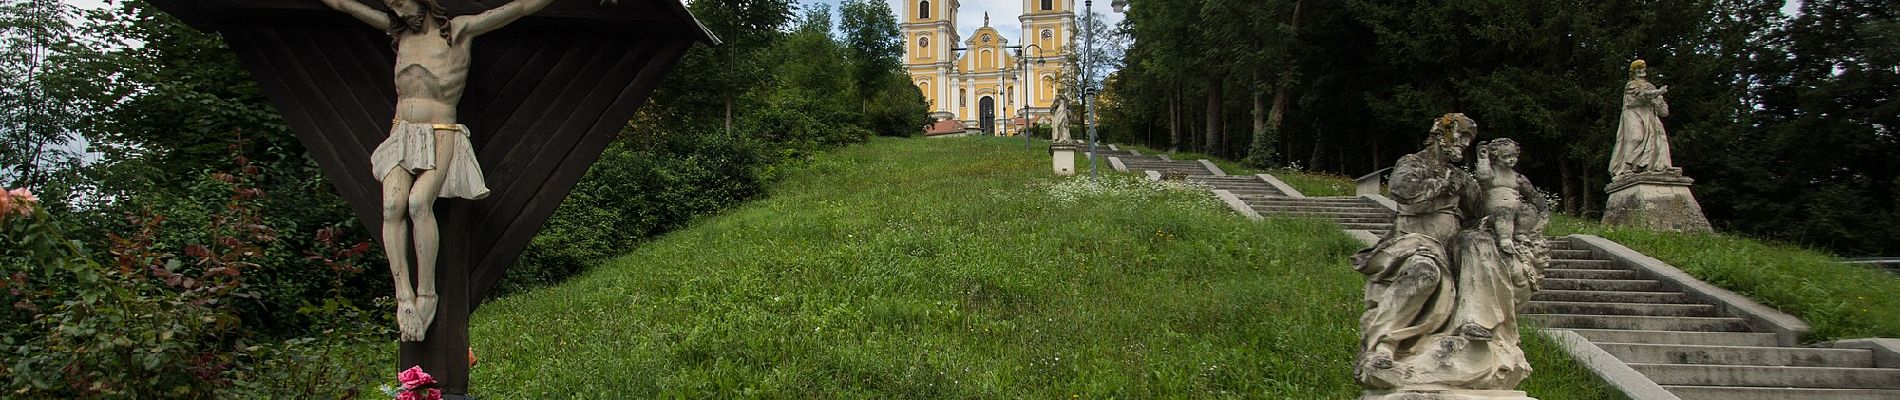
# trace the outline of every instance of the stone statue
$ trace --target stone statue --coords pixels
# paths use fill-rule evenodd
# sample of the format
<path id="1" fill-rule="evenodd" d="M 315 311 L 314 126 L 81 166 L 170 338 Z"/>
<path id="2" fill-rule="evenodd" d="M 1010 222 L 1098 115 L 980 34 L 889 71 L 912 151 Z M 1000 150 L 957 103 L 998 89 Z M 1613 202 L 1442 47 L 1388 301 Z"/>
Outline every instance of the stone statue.
<path id="1" fill-rule="evenodd" d="M 1669 143 L 1666 132 L 1660 118 L 1669 116 L 1668 105 L 1662 96 L 1668 92 L 1668 86 L 1658 88 L 1646 79 L 1646 61 L 1636 60 L 1630 66 L 1631 79 L 1625 86 L 1615 148 L 1611 160 L 1609 171 L 1613 179 L 1620 179 L 1630 174 L 1645 173 L 1681 173 L 1680 169 L 1672 166 Z"/>
<path id="2" fill-rule="evenodd" d="M 1057 98 L 1053 116 L 1054 120 L 1052 124 L 1052 142 L 1068 142 L 1072 141 L 1068 127 L 1069 112 L 1066 101 Z"/>
<path id="3" fill-rule="evenodd" d="M 1541 231 L 1547 220 L 1546 206 L 1528 180 L 1511 169 L 1519 150 L 1513 141 L 1501 140 L 1484 145 L 1476 172 L 1468 173 L 1456 166 L 1476 136 L 1477 123 L 1455 112 L 1436 119 L 1424 151 L 1400 157 L 1390 176 L 1390 192 L 1399 209 L 1393 228 L 1376 245 L 1353 256 L 1354 268 L 1368 276 L 1364 300 L 1367 308 L 1360 321 L 1362 333 L 1353 376 L 1368 389 L 1361 399 L 1528 399 L 1522 392 L 1511 390 L 1532 371 L 1520 348 L 1515 310 L 1527 300 L 1549 255 Z"/>
<path id="4" fill-rule="evenodd" d="M 1604 188 L 1609 194 L 1602 222 L 1607 225 L 1666 231 L 1710 232 L 1712 228 L 1690 190 L 1694 180 L 1684 176 L 1682 169 L 1672 165 L 1670 147 L 1666 132 L 1660 118 L 1669 116 L 1670 111 L 1663 97 L 1669 87 L 1657 87 L 1647 81 L 1646 61 L 1636 60 L 1630 66 L 1631 79 L 1624 88 L 1616 142 L 1609 169 L 1613 181 Z"/>
<path id="5" fill-rule="evenodd" d="M 435 281 L 440 232 L 432 209 L 438 197 L 485 198 L 489 193 L 471 145 L 468 127 L 457 123 L 457 107 L 467 83 L 473 39 L 547 7 L 553 0 L 518 0 L 475 15 L 450 17 L 436 0 L 385 0 L 389 11 L 378 10 L 355 0 L 321 0 L 324 4 L 389 33 L 396 51 L 395 73 L 396 103 L 392 131 L 371 155 L 371 171 L 382 183 L 383 243 L 395 283 L 400 341 L 422 341 L 434 319 L 438 298 Z M 409 278 L 411 248 L 414 252 L 415 280 Z"/>

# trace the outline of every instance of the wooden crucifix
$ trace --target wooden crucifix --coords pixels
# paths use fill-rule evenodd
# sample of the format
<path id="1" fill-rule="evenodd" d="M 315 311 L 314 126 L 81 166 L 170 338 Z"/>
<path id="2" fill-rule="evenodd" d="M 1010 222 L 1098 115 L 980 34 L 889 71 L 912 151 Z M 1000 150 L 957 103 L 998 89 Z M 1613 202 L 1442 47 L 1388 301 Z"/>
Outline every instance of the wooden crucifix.
<path id="1" fill-rule="evenodd" d="M 675 0 L 150 0 L 154 5 L 196 27 L 222 35 L 364 225 L 388 247 L 423 237 L 424 215 L 434 218 L 436 254 L 425 255 L 422 244 L 389 251 L 401 301 L 423 297 L 427 290 L 404 294 L 404 274 L 417 277 L 416 288 L 434 289 L 434 306 L 411 300 L 407 310 L 433 309 L 432 318 L 404 317 L 399 369 L 418 365 L 436 377 L 443 392 L 454 398 L 468 392 L 468 317 L 586 171 L 693 43 L 718 41 Z"/>

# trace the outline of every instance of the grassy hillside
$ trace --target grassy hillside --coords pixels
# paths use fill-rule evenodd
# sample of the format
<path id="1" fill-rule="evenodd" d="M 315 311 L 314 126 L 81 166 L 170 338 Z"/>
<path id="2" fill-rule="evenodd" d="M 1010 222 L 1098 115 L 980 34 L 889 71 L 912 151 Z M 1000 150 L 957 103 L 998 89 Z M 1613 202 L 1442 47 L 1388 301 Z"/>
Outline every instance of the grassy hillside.
<path id="1" fill-rule="evenodd" d="M 492 301 L 473 317 L 474 347 L 483 360 L 472 376 L 476 394 L 489 398 L 631 397 L 638 398 L 1180 398 L 1197 397 L 1339 399 L 1356 397 L 1359 390 L 1349 377 L 1363 279 L 1347 267 L 1347 256 L 1360 246 L 1327 222 L 1287 219 L 1250 222 L 1225 209 L 1205 192 L 1111 173 L 1100 183 L 1050 177 L 1045 149 L 1025 150 L 1015 140 L 972 138 L 932 140 L 882 139 L 823 155 L 774 186 L 769 197 L 673 232 L 566 283 Z M 1540 340 L 1528 344 L 1538 372 L 1523 388 L 1540 399 L 1599 399 L 1610 395 Z"/>

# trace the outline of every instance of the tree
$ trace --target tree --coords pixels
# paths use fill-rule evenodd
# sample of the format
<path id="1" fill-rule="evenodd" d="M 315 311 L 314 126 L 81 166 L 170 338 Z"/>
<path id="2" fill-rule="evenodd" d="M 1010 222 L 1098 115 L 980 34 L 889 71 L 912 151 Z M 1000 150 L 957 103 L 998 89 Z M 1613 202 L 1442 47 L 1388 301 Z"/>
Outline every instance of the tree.
<path id="1" fill-rule="evenodd" d="M 70 56 L 76 45 L 72 21 L 76 16 L 72 7 L 55 0 L 9 0 L 0 3 L 0 182 L 10 186 L 42 189 L 52 170 L 75 167 L 80 154 L 72 148 L 79 134 L 72 129 L 81 113 L 67 98 L 71 93 L 67 82 L 48 71 L 52 65 Z"/>

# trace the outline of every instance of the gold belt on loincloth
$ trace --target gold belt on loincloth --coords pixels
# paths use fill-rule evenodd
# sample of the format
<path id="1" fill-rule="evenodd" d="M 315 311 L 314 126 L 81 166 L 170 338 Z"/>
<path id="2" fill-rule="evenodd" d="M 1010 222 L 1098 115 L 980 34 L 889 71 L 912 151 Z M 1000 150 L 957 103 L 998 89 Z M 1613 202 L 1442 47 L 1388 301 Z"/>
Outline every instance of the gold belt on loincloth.
<path id="1" fill-rule="evenodd" d="M 462 128 L 457 124 L 427 124 L 436 130 L 459 130 Z M 391 120 L 396 124 L 421 124 L 419 123 L 411 122 L 398 119 Z"/>

